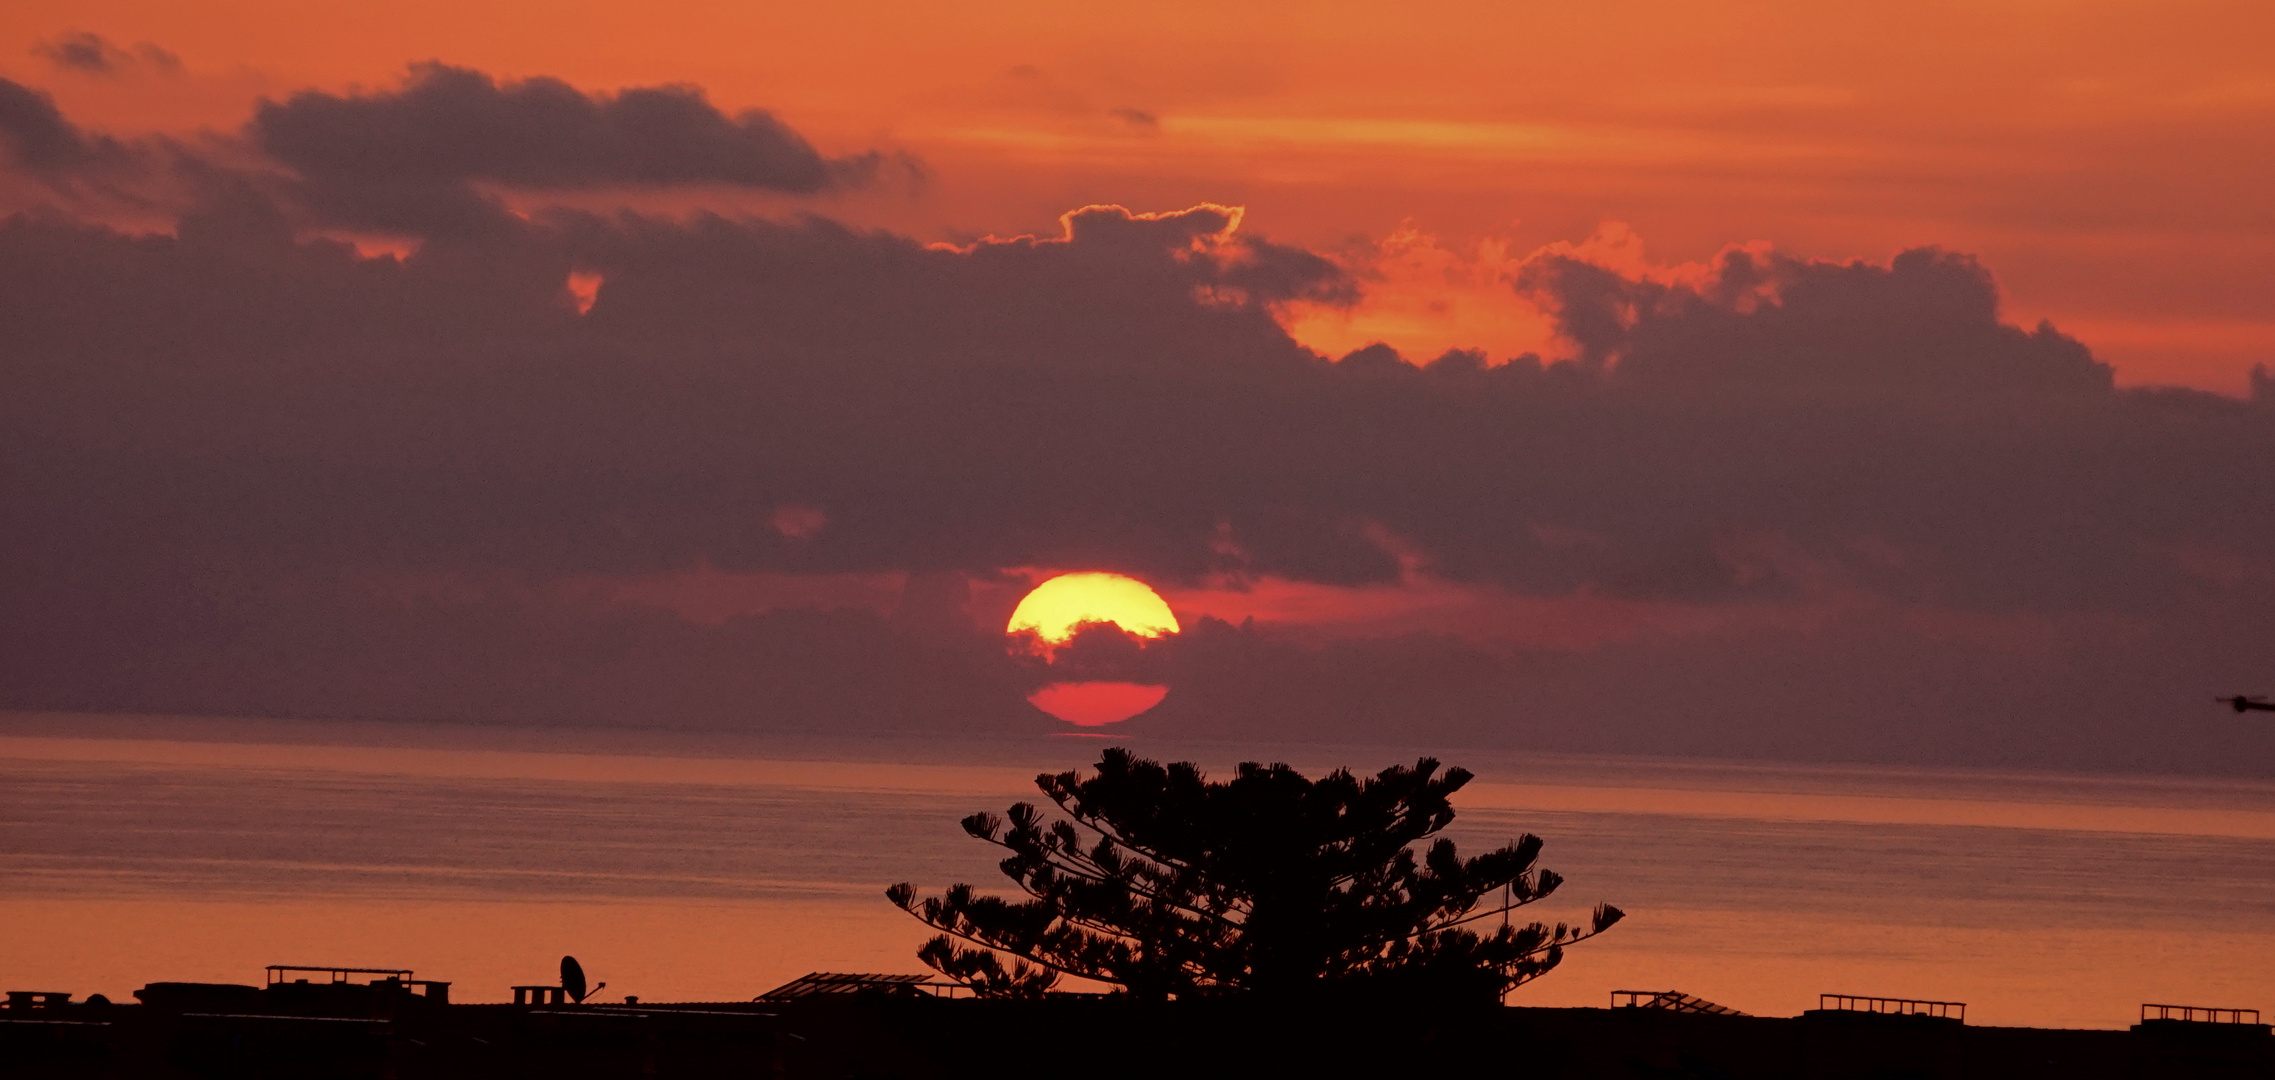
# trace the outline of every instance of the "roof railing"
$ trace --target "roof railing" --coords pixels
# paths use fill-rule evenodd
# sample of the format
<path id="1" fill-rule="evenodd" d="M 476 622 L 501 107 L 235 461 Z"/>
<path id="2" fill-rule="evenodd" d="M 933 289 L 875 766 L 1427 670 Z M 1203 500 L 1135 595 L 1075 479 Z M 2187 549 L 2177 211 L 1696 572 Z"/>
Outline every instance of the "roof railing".
<path id="1" fill-rule="evenodd" d="M 921 995 L 945 998 L 955 997 L 959 993 L 971 993 L 970 988 L 961 983 L 936 980 L 927 975 L 813 972 L 760 995 L 752 1000 L 775 1002 L 811 997 L 859 994 Z"/>
<path id="2" fill-rule="evenodd" d="M 367 982 L 392 981 L 408 983 L 412 981 L 413 970 L 408 969 L 386 969 L 308 965 L 267 965 L 267 983 L 272 986 L 292 982 L 308 982 L 312 980 L 288 978 L 290 974 L 324 974 L 330 984 L 349 983 L 352 975 L 376 975 L 388 978 L 367 980 Z"/>
<path id="3" fill-rule="evenodd" d="M 0 1007 L 12 1010 L 54 1008 L 69 1004 L 72 996 L 70 992 L 50 991 L 29 991 L 11 990 L 6 992 L 5 1004 Z"/>
<path id="4" fill-rule="evenodd" d="M 1714 1015 L 1743 1016 L 1744 1013 L 1683 992 L 1671 990 L 1659 991 L 1617 990 L 1611 992 L 1611 1007 L 1615 1009 L 1626 1008 L 1644 1008 L 1668 1011 Z"/>
<path id="5" fill-rule="evenodd" d="M 2141 1020 L 2145 1022 L 2153 1020 L 2195 1023 L 2256 1025 L 2261 1023 L 2259 1009 L 2223 1008 L 2144 1003 L 2141 1007 Z"/>
<path id="6" fill-rule="evenodd" d="M 1900 1016 L 1920 1016 L 1964 1022 L 1966 1003 L 1839 994 L 1821 994 L 1819 1010 L 1824 1011 L 1853 1012 Z"/>
<path id="7" fill-rule="evenodd" d="M 413 970 L 303 965 L 268 965 L 267 982 L 271 988 L 306 985 L 394 987 L 406 991 L 416 988 L 418 994 L 434 1004 L 447 1004 L 451 983 L 447 981 L 413 979 Z M 324 975 L 322 981 L 292 977 L 296 975 Z M 358 983 L 351 976 L 375 976 Z"/>

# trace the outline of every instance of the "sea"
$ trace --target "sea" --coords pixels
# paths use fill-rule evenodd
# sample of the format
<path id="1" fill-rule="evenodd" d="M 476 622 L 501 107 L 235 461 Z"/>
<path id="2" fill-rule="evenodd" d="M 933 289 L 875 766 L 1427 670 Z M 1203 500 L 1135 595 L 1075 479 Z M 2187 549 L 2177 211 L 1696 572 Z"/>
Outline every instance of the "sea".
<path id="1" fill-rule="evenodd" d="M 403 968 L 450 982 L 453 1001 L 508 1001 L 512 985 L 553 983 L 561 955 L 575 954 L 607 1000 L 743 1001 L 809 971 L 922 973 L 914 952 L 930 932 L 883 898 L 892 882 L 1005 890 L 995 850 L 962 834 L 959 818 L 1039 797 L 1034 776 L 1088 765 L 1106 744 L 1223 773 L 1246 759 L 1369 772 L 1428 753 L 1474 772 L 1449 835 L 1470 851 L 1533 832 L 1565 884 L 1523 916 L 1579 922 L 1599 900 L 1625 909 L 1628 919 L 1510 997 L 1517 1006 L 1606 1006 L 1613 990 L 1676 990 L 1757 1015 L 1795 1015 L 1833 994 L 1964 1002 L 1969 1024 L 2117 1028 L 2137 1021 L 2143 1003 L 2275 1010 L 2275 782 L 1548 755 L 1396 744 L 1275 746 L 1088 737 L 841 739 L 686 732 L 0 713 L 0 988 L 104 994 L 122 1002 L 150 981 L 262 982 L 266 965 Z"/>

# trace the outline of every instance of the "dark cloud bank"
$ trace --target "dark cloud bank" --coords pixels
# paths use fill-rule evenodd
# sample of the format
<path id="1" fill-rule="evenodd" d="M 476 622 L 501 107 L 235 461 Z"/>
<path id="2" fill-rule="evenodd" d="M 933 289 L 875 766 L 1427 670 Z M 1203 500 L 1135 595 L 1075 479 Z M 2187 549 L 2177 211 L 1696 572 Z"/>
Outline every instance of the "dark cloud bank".
<path id="1" fill-rule="evenodd" d="M 1415 367 L 1378 348 L 1328 363 L 1280 331 L 1275 304 L 1349 301 L 1357 285 L 1321 257 L 1241 234 L 1213 207 L 1148 218 L 1096 207 L 1069 216 L 1067 237 L 943 249 L 826 222 L 502 212 L 486 186 L 532 190 L 705 181 L 817 192 L 861 176 L 762 113 L 728 119 L 686 89 L 599 94 L 432 67 L 384 94 L 299 96 L 263 107 L 246 134 L 266 170 L 202 170 L 175 235 L 132 235 L 46 210 L 0 224 L 0 703 L 8 707 L 891 731 L 1047 731 L 1019 699 L 1031 679 L 967 605 L 965 581 L 1019 565 L 1113 567 L 1167 582 L 1265 575 L 1344 586 L 1396 581 L 1415 556 L 1430 576 L 1489 590 L 1690 613 L 1686 620 L 1583 648 L 1498 648 L 1447 632 L 1336 641 L 1203 620 L 1149 658 L 1176 688 L 1132 733 L 1979 764 L 2270 772 L 2275 733 L 2211 710 L 2211 694 L 2275 687 L 2275 387 L 2262 377 L 2248 402 L 2177 390 L 2120 390 L 2080 342 L 2000 322 L 1992 278 L 1964 255 L 1912 250 L 1883 265 L 1730 253 L 1704 282 L 1670 285 L 1544 255 L 1520 284 L 1558 313 L 1577 358 L 1490 366 L 1460 352 Z M 814 606 L 706 624 L 553 586 L 709 567 L 732 573 L 911 573 L 908 595 L 892 613 Z M 17 170 L 63 170 L 111 143 L 68 126 L 36 93 L 0 84 Z M 396 229 L 422 241 L 416 256 L 365 258 L 309 227 Z M 566 284 L 572 272 L 604 282 L 583 315 Z M 820 528 L 779 529 L 783 507 L 819 508 Z"/>
<path id="2" fill-rule="evenodd" d="M 0 162 L 20 176 L 48 182 L 107 179 L 124 168 L 140 167 L 138 156 L 117 140 L 84 132 L 63 115 L 49 94 L 0 78 Z"/>
<path id="3" fill-rule="evenodd" d="M 253 144 L 303 179 L 298 194 L 331 223 L 412 232 L 508 228 L 503 212 L 473 186 L 480 182 L 547 191 L 599 186 L 713 184 L 806 194 L 859 185 L 875 175 L 880 155 L 827 160 L 797 133 L 763 110 L 728 116 L 709 103 L 697 88 L 679 86 L 635 88 L 612 94 L 587 94 L 555 79 L 539 78 L 501 84 L 481 73 L 437 64 L 416 65 L 400 90 L 344 96 L 308 91 L 260 106 L 248 130 Z"/>

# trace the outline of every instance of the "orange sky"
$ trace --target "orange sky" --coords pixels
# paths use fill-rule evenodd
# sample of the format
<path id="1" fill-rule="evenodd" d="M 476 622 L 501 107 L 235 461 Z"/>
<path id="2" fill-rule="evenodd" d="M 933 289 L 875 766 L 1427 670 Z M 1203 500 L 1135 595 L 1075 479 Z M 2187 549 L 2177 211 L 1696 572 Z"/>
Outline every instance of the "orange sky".
<path id="1" fill-rule="evenodd" d="M 396 81 L 408 61 L 438 59 L 506 76 L 553 75 L 589 89 L 664 82 L 699 83 L 724 107 L 769 107 L 827 149 L 904 148 L 926 161 L 930 183 L 795 203 L 705 194 L 689 200 L 762 210 L 807 209 L 938 239 L 1051 230 L 1059 212 L 1095 201 L 1164 210 L 1207 200 L 1247 205 L 1246 228 L 1380 267 L 1371 301 L 1355 315 L 1296 323 L 1305 343 L 1332 352 L 1382 336 L 1411 354 L 1478 345 L 1497 355 L 1547 346 L 1542 320 L 1502 286 L 1500 264 L 1544 244 L 1603 235 L 1655 262 L 1698 261 L 1728 243 L 1765 242 L 1802 256 L 1884 258 L 1899 247 L 1932 243 L 1978 254 L 2002 279 L 2013 319 L 2052 318 L 2115 363 L 2124 382 L 2176 382 L 2238 393 L 2251 363 L 2275 352 L 2275 313 L 2264 288 L 2274 270 L 2275 11 L 2262 3 L 2008 0 L 1956 4 L 1680 3 L 1150 4 L 1139 8 L 1030 3 L 810 5 L 415 2 L 359 6 L 256 0 L 187 4 L 146 0 L 19 0 L 0 12 L 0 74 L 50 90 L 78 122 L 121 133 L 236 127 L 258 95 Z M 178 53 L 183 72 L 100 77 L 55 70 L 33 47 L 73 28 Z"/>
<path id="2" fill-rule="evenodd" d="M 655 729 L 1014 739 L 1130 737 L 1983 766 L 2275 775 L 2275 738 L 2211 700 L 2270 690 L 2275 584 L 2275 382 L 2247 402 L 2117 392 L 2069 339 L 1991 326 L 1971 263 L 1895 252 L 1929 244 L 1980 258 L 2022 328 L 2050 318 L 2133 385 L 2176 384 L 2243 396 L 2275 347 L 2275 4 L 2265 0 L 1686 0 L 1165 3 L 410 0 L 12 0 L 0 5 L 0 76 L 51 94 L 71 122 L 119 137 L 238 133 L 263 98 L 394 87 L 421 61 L 579 88 L 696 85 L 727 113 L 765 108 L 838 162 L 880 150 L 879 183 L 813 196 L 794 185 L 490 191 L 508 204 L 828 217 L 921 240 L 824 274 L 817 258 L 871 240 L 820 227 L 706 247 L 627 241 L 621 258 L 352 259 L 324 244 L 143 243 L 18 220 L 0 269 L 0 455 L 13 463 L 0 573 L 0 707 L 481 722 L 486 730 Z M 1564 356 L 1543 285 L 1517 289 L 1519 269 L 1601 268 L 1631 297 L 1653 281 L 1708 281 L 1728 248 L 1879 266 L 1791 265 L 1791 281 L 1866 278 L 1853 311 L 1815 296 L 1809 332 L 1728 330 L 1678 371 L 1662 342 L 1625 390 L 1594 369 L 1313 363 L 1278 332 L 1331 357 L 1381 339 L 1419 363 L 1451 347 Z M 2264 808 L 1990 804 L 1823 792 L 1640 790 L 1491 781 L 1476 792 L 1487 813 L 1603 814 L 2267 839 Z M 913 923 L 842 918 L 805 901 L 693 913 L 654 936 L 632 894 L 533 926 L 674 965 L 694 992 L 729 992 L 750 969 L 906 964 Z M 1046 672 L 998 636 L 1030 587 L 1071 569 L 1143 573 L 1183 627 L 1166 649 L 1080 655 Z M 604 756 L 397 750 L 350 755 L 389 774 L 520 781 L 538 756 L 559 780 L 781 786 L 746 763 L 595 765 Z M 235 932 L 258 917 L 225 896 L 184 917 L 35 896 L 0 902 L 59 942 L 116 923 L 171 942 L 189 917 Z M 1638 926 L 1633 982 L 1733 969 L 1695 943 L 1763 936 L 1728 908 Z M 2102 946 L 2091 925 L 2027 939 L 1973 925 L 1963 946 L 2051 986 Z M 2164 927 L 2150 944 L 2174 980 L 2266 949 L 2242 932 Z M 536 938 L 460 919 L 467 977 L 506 986 Z M 66 69 L 46 55 L 73 31 L 128 49 L 114 73 Z M 1885 948 L 1878 924 L 1797 923 L 1852 956 Z M 797 764 L 800 785 L 892 787 L 870 766 Z M 174 767 L 301 768 L 299 750 L 248 763 L 167 744 Z M 382 954 L 451 910 L 438 901 L 364 936 Z M 249 174 L 296 163 L 215 136 L 200 148 Z M 943 764 L 924 790 L 984 793 L 1002 778 Z M 59 192 L 0 173 L 0 218 Z M 331 932 L 306 905 L 269 919 L 283 943 Z M 1764 999 L 1799 968 L 1772 955 L 1744 966 Z M 94 762 L 83 746 L 15 747 L 0 757 Z M 345 172 L 369 166 L 368 121 L 349 119 Z M 198 973 L 220 946 L 161 947 L 154 956 Z M 129 979 L 117 957 L 33 956 Z M 269 235 L 251 213 L 215 227 L 224 241 Z M 791 935 L 882 949 L 832 960 Z M 442 172 L 446 196 L 506 172 Z M 972 243 L 1065 229 L 1066 244 Z M 419 240 L 354 236 L 368 254 Z"/>

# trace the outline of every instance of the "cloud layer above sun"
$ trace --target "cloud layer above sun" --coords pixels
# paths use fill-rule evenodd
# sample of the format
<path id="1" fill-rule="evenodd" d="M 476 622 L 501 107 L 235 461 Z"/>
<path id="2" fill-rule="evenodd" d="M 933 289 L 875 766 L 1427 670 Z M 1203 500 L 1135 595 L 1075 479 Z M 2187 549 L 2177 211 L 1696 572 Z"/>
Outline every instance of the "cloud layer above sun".
<path id="1" fill-rule="evenodd" d="M 0 679 L 9 707 L 1016 731 L 1030 675 L 1001 653 L 1005 606 L 1046 567 L 1130 572 L 1202 616 L 1142 660 L 1176 690 L 1144 720 L 1164 732 L 1390 738 L 1679 752 L 2217 768 L 2275 761 L 2214 732 L 2174 737 L 2168 717 L 2264 672 L 2275 568 L 2275 388 L 2262 375 L 2249 398 L 2116 386 L 2109 366 L 2058 327 L 2007 322 L 1992 272 L 1963 253 L 1920 247 L 1879 260 L 1817 261 L 1750 244 L 1687 267 L 1621 262 L 1571 243 L 1507 257 L 1497 285 L 1543 314 L 1556 344 L 1546 355 L 1316 353 L 1289 333 L 1299 318 L 1362 308 L 1375 281 L 1344 259 L 1260 234 L 1231 206 L 1072 208 L 1053 233 L 946 244 L 815 217 L 592 208 L 593 192 L 716 185 L 816 196 L 871 181 L 886 155 L 829 156 L 770 114 L 721 111 L 688 87 L 609 91 L 424 66 L 390 89 L 288 94 L 206 140 L 115 137 L 75 123 L 37 89 L 0 81 L 0 146 L 18 190 L 44 191 L 44 207 L 0 223 L 0 442 L 9 511 L 0 530 Z M 714 615 L 666 598 L 687 587 L 773 596 Z"/>

